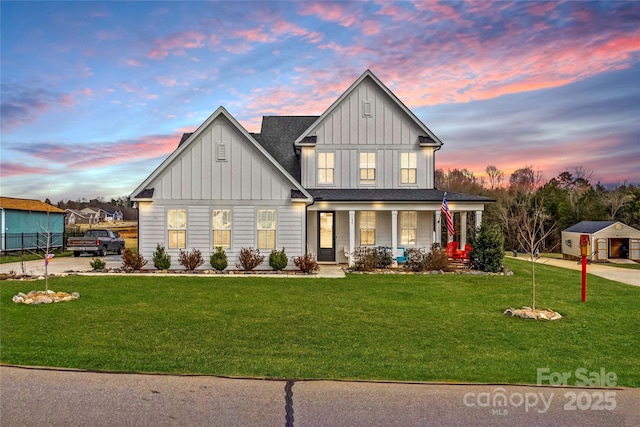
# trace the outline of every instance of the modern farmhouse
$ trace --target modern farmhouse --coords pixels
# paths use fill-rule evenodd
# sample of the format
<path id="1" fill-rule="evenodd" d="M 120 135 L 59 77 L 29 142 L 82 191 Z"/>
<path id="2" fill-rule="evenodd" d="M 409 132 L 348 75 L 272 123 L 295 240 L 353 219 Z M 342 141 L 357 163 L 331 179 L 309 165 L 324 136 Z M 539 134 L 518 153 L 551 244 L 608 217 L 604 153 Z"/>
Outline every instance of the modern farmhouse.
<path id="1" fill-rule="evenodd" d="M 229 266 L 235 266 L 241 248 L 253 247 L 268 255 L 271 250 L 284 248 L 291 259 L 306 252 L 316 255 L 319 262 L 351 263 L 354 249 L 360 246 L 386 246 L 400 257 L 403 249 L 414 247 L 430 247 L 432 243 L 441 241 L 441 208 L 444 192 L 434 188 L 435 154 L 442 146 L 442 142 L 368 69 L 320 116 L 264 116 L 260 133 L 250 133 L 222 106 L 191 134 L 185 134 L 174 152 L 133 191 L 132 198 L 139 208 L 139 251 L 148 260 L 159 243 L 171 254 L 197 247 L 205 256 L 221 245 L 229 256 Z M 460 213 L 455 238 L 463 248 L 466 240 L 467 212 L 478 225 L 489 198 L 458 193 L 448 193 L 446 197 L 451 211 Z"/>

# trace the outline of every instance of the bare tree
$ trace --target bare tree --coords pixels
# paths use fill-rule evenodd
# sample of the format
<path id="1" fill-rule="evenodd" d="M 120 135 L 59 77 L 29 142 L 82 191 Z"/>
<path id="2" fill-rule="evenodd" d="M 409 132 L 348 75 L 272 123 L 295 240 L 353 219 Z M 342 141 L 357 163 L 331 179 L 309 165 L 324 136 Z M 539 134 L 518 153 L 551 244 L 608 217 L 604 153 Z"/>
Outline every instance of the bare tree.
<path id="1" fill-rule="evenodd" d="M 543 173 L 539 170 L 534 170 L 533 166 L 526 166 L 516 170 L 511 175 L 509 181 L 509 189 L 514 192 L 521 193 L 530 193 L 534 191 L 542 185 L 544 180 Z"/>
<path id="2" fill-rule="evenodd" d="M 536 300 L 536 292 L 535 265 L 540 253 L 542 242 L 549 236 L 556 226 L 555 221 L 551 226 L 547 228 L 545 223 L 549 219 L 549 215 L 545 212 L 542 201 L 538 201 L 532 198 L 526 198 L 517 205 L 515 214 L 512 218 L 517 234 L 518 243 L 529 253 L 531 265 L 532 277 L 532 309 L 535 310 Z"/>
<path id="3" fill-rule="evenodd" d="M 489 179 L 490 189 L 495 189 L 501 187 L 504 179 L 504 172 L 500 170 L 494 165 L 487 166 L 485 171 Z"/>
<path id="4" fill-rule="evenodd" d="M 618 213 L 623 207 L 632 197 L 627 191 L 625 182 L 625 184 L 618 185 L 616 189 L 611 191 L 608 191 L 602 195 L 602 200 L 604 204 L 609 212 L 611 222 L 614 221 Z"/>

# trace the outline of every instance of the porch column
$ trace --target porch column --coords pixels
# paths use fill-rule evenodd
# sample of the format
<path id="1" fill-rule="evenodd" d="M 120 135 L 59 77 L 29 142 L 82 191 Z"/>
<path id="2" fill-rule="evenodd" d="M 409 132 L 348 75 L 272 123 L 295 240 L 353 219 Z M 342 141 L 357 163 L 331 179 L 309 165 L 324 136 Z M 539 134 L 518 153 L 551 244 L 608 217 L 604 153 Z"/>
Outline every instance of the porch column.
<path id="1" fill-rule="evenodd" d="M 463 211 L 459 213 L 461 214 L 460 221 L 460 225 L 461 229 L 460 233 L 460 237 L 459 250 L 463 250 L 466 243 L 467 225 L 467 211 Z"/>
<path id="2" fill-rule="evenodd" d="M 442 232 L 441 223 L 441 212 L 440 210 L 436 210 L 435 212 L 434 210 L 435 218 L 435 227 L 434 234 L 433 243 L 441 243 L 441 230 Z"/>
<path id="3" fill-rule="evenodd" d="M 349 248 L 348 265 L 351 266 L 353 265 L 353 252 L 355 244 L 355 211 L 350 209 L 349 214 Z"/>
<path id="4" fill-rule="evenodd" d="M 482 222 L 482 215 L 483 211 L 479 210 L 478 210 L 476 211 L 475 212 L 475 226 L 476 228 L 481 226 Z"/>
<path id="5" fill-rule="evenodd" d="M 392 221 L 391 240 L 392 238 L 391 248 L 394 266 L 397 266 L 397 262 L 395 259 L 397 253 L 397 249 L 398 221 L 398 211 L 394 209 L 391 213 L 392 217 Z"/>

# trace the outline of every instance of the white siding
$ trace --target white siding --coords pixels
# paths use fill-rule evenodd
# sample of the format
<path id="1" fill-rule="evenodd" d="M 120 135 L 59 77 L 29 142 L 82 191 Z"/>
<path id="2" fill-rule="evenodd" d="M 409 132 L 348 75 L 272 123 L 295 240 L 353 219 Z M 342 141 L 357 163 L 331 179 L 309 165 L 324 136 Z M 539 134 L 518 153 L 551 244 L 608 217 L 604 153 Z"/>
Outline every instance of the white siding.
<path id="1" fill-rule="evenodd" d="M 140 202 L 140 251 L 150 263 L 157 244 L 163 244 L 172 258 L 172 268 L 181 268 L 178 261 L 178 249 L 168 249 L 166 209 L 187 209 L 187 251 L 195 248 L 201 251 L 206 263 L 200 268 L 210 268 L 209 257 L 213 250 L 212 233 L 212 209 L 228 209 L 232 211 L 231 248 L 226 249 L 230 269 L 235 269 L 240 249 L 257 246 L 256 213 L 257 209 L 275 209 L 277 217 L 276 241 L 278 250 L 284 247 L 293 264 L 293 257 L 304 253 L 304 203 L 292 203 L 290 197 L 291 189 L 296 187 L 225 117 L 219 116 L 191 142 L 182 151 L 149 186 L 155 189 L 153 202 Z M 217 161 L 217 148 L 219 144 L 226 144 L 227 161 Z M 267 252 L 262 268 L 269 268 Z"/>
<path id="2" fill-rule="evenodd" d="M 155 188 L 154 200 L 286 200 L 290 198 L 290 191 L 293 187 L 292 183 L 256 148 L 245 138 L 243 134 L 224 117 L 220 116 L 168 166 L 164 174 L 150 183 L 149 187 Z M 227 144 L 227 161 L 217 161 L 216 156 L 216 144 Z"/>
<path id="3" fill-rule="evenodd" d="M 303 187 L 312 188 L 326 187 L 333 188 L 433 188 L 434 154 L 433 147 L 419 147 L 419 136 L 423 134 L 419 126 L 383 91 L 371 79 L 366 79 L 332 111 L 310 134 L 317 136 L 316 147 L 303 147 L 301 159 L 302 174 L 301 178 Z M 335 153 L 335 169 L 334 185 L 317 185 L 317 151 L 327 151 Z M 400 185 L 400 151 L 414 151 L 418 153 L 417 172 L 417 183 L 412 185 Z M 364 185 L 359 184 L 359 155 L 361 151 L 376 151 L 376 183 Z M 364 100 L 371 104 L 371 116 L 363 117 Z"/>

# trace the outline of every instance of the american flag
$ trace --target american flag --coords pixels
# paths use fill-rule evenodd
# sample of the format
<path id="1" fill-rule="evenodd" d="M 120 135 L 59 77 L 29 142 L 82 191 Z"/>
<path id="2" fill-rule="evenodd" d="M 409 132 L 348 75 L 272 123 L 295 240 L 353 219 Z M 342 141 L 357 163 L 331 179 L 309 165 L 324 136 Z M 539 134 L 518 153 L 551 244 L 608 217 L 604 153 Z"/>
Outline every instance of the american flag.
<path id="1" fill-rule="evenodd" d="M 446 192 L 443 197 L 443 199 L 441 207 L 441 211 L 444 216 L 446 220 L 447 228 L 449 236 L 450 235 L 455 235 L 455 231 L 453 222 L 453 218 L 451 213 L 449 210 L 448 205 L 446 199 Z"/>

